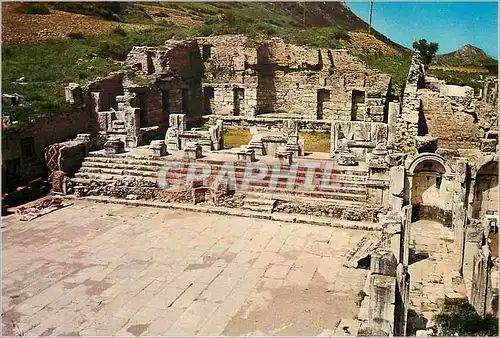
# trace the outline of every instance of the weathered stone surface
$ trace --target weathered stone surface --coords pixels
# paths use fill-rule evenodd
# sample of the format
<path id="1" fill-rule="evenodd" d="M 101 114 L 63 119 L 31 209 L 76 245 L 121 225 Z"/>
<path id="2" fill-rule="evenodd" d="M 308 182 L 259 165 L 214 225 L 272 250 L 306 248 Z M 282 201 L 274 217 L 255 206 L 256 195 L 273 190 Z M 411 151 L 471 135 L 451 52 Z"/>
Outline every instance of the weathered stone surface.
<path id="1" fill-rule="evenodd" d="M 65 92 L 66 102 L 67 102 L 72 105 L 78 106 L 82 104 L 83 103 L 83 99 L 82 94 L 83 94 L 82 89 L 79 84 L 75 83 L 69 83 L 67 87 L 65 87 Z"/>
<path id="2" fill-rule="evenodd" d="M 282 165 L 291 165 L 293 161 L 293 152 L 289 151 L 286 147 L 281 147 L 277 149 L 275 153 L 275 157 L 277 157 Z"/>
<path id="3" fill-rule="evenodd" d="M 373 252 L 371 256 L 371 261 L 370 270 L 372 274 L 375 274 L 395 277 L 396 275 L 397 259 L 391 251 L 378 250 Z"/>
<path id="4" fill-rule="evenodd" d="M 239 149 L 237 153 L 238 161 L 250 162 L 254 162 L 256 161 L 255 152 L 253 149 L 249 149 L 245 147 L 243 147 Z"/>
<path id="5" fill-rule="evenodd" d="M 202 157 L 202 150 L 201 146 L 197 143 L 189 143 L 184 150 L 185 158 L 190 160 L 194 160 Z"/>
<path id="6" fill-rule="evenodd" d="M 123 153 L 125 150 L 125 146 L 124 142 L 118 139 L 112 139 L 107 141 L 104 145 L 104 147 L 106 154 L 116 154 Z"/>
<path id="7" fill-rule="evenodd" d="M 403 197 L 404 193 L 405 179 L 405 170 L 404 166 L 395 166 L 390 168 L 390 173 L 389 171 L 390 179 L 390 191 L 392 195 L 400 197 Z"/>
<path id="8" fill-rule="evenodd" d="M 150 154 L 153 156 L 158 157 L 167 155 L 166 146 L 165 142 L 162 140 L 154 140 L 152 141 L 151 141 L 149 149 L 150 149 Z"/>

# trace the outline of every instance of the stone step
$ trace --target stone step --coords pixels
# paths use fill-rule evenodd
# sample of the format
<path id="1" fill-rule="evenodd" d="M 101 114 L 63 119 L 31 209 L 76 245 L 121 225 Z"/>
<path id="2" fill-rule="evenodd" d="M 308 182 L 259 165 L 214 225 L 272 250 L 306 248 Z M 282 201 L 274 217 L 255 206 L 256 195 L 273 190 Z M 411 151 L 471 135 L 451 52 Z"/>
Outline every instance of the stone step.
<path id="1" fill-rule="evenodd" d="M 255 205 L 245 204 L 241 206 L 241 208 L 257 212 L 266 212 L 271 213 L 274 207 L 273 205 L 267 205 L 269 206 L 263 205 Z"/>
<path id="2" fill-rule="evenodd" d="M 366 181 L 366 177 L 363 177 L 355 175 L 332 174 L 329 178 L 327 177 L 323 178 L 322 173 L 318 173 L 312 177 L 313 182 L 322 182 L 323 180 L 330 185 L 334 185 L 338 184 L 342 185 L 351 184 L 351 186 L 365 186 Z M 268 174 L 260 181 L 269 181 L 271 177 L 280 181 L 288 179 L 293 179 L 297 182 L 305 182 L 305 178 L 304 175 L 297 175 L 292 172 L 277 175 Z M 165 173 L 168 178 L 184 178 L 188 173 L 192 173 L 194 171 L 190 171 L 186 168 L 169 168 Z M 234 176 L 238 179 L 242 179 L 247 174 L 242 170 L 236 170 Z M 220 173 L 213 169 L 209 176 L 214 178 Z M 201 170 L 197 171 L 201 176 Z M 225 173 L 221 173 L 222 176 Z"/>
<path id="3" fill-rule="evenodd" d="M 350 197 L 357 197 L 354 199 L 361 201 L 366 201 L 367 191 L 366 187 L 354 187 L 334 186 L 327 190 L 319 190 L 317 189 L 309 191 L 299 189 L 300 184 L 292 188 L 285 182 L 277 182 L 271 190 L 269 185 L 269 181 L 259 181 L 257 182 L 251 182 L 242 192 L 248 191 L 263 192 L 275 191 L 281 193 L 285 192 L 292 195 L 313 196 L 329 196 L 333 194 L 336 196 L 342 195 L 347 199 L 354 200 Z M 184 177 L 178 178 L 166 178 L 160 177 L 158 181 L 171 185 L 175 185 L 182 187 L 186 184 L 186 180 Z M 236 179 L 236 190 L 240 191 L 241 185 L 241 180 Z M 212 185 L 213 180 L 204 180 L 202 185 L 207 186 Z"/>
<path id="4" fill-rule="evenodd" d="M 168 162 L 182 163 L 186 166 L 185 170 L 187 170 L 187 165 L 191 163 L 204 163 L 212 165 L 212 170 L 220 169 L 223 164 L 228 161 L 204 160 L 188 161 L 181 159 L 153 160 L 147 157 L 141 156 L 134 156 L 127 154 L 106 155 L 99 153 L 90 153 L 85 159 L 85 161 L 92 162 L 99 162 L 119 164 L 123 164 L 152 165 L 163 166 Z M 344 176 L 349 176 L 366 178 L 368 171 L 364 169 L 351 169 L 353 168 L 346 169 L 338 166 L 332 169 L 332 174 L 338 174 Z M 234 161 L 233 164 L 236 172 L 240 171 L 244 171 L 246 167 L 246 163 L 243 163 Z M 307 169 L 306 167 L 299 167 L 298 173 L 305 173 Z M 288 170 L 290 166 L 283 166 L 280 167 L 282 171 Z M 320 175 L 324 171 L 322 170 L 317 170 L 316 175 Z"/>
<path id="5" fill-rule="evenodd" d="M 274 206 L 276 202 L 276 200 L 272 199 L 268 199 L 258 198 L 246 196 L 244 200 L 244 203 L 250 205 L 255 205 L 270 206 Z"/>
<path id="6" fill-rule="evenodd" d="M 136 170 L 131 170 L 127 169 L 102 167 L 100 168 L 82 166 L 78 172 L 81 173 L 98 173 L 118 175 L 138 176 L 143 177 L 151 177 L 158 178 L 158 173 L 154 171 Z"/>
<path id="7" fill-rule="evenodd" d="M 161 170 L 162 166 L 152 165 L 143 165 L 123 164 L 107 163 L 103 162 L 83 161 L 81 168 L 103 168 L 127 170 L 135 170 L 140 171 L 157 172 Z"/>
<path id="8" fill-rule="evenodd" d="M 101 181 L 105 182 L 116 181 L 144 181 L 154 183 L 158 182 L 156 178 L 139 176 L 121 175 L 109 174 L 99 173 L 101 174 L 94 173 L 78 172 L 75 174 L 75 178 L 82 179 L 86 179 L 90 181 L 94 180 L 95 181 Z M 74 179 L 71 180 L 74 181 Z"/>
<path id="9" fill-rule="evenodd" d="M 327 192 L 317 191 L 305 192 L 301 191 L 280 189 L 276 189 L 276 190 L 272 192 L 272 195 L 278 197 L 275 199 L 281 199 L 288 196 L 287 200 L 293 201 L 298 197 L 307 197 L 313 199 L 322 199 L 326 201 L 336 200 L 336 201 L 363 202 L 359 204 L 364 204 L 367 199 L 367 195 L 355 194 L 351 194 L 339 192 Z M 252 192 L 264 193 L 269 192 L 269 189 L 249 186 L 247 191 Z M 278 198 L 280 196 L 283 198 Z"/>
<path id="10" fill-rule="evenodd" d="M 90 153 L 89 156 L 85 157 L 84 161 L 89 162 L 111 163 L 116 164 L 142 165 L 146 165 L 155 166 L 161 167 L 165 165 L 165 161 L 159 160 L 155 160 L 147 158 L 126 157 L 126 155 L 120 154 L 103 156 L 92 156 Z"/>

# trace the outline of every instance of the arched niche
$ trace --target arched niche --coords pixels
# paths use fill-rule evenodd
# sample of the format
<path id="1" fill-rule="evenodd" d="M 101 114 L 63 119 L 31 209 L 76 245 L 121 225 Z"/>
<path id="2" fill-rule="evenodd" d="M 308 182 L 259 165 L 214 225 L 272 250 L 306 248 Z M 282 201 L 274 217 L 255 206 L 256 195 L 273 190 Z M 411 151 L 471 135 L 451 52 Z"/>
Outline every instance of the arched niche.
<path id="1" fill-rule="evenodd" d="M 473 188 L 472 217 L 476 219 L 481 219 L 486 215 L 498 215 L 498 160 L 490 160 L 477 168 L 474 173 L 475 178 Z"/>
<path id="2" fill-rule="evenodd" d="M 412 205 L 412 217 L 413 221 L 421 219 L 425 219 L 437 221 L 446 226 L 451 227 L 452 219 L 451 205 L 452 200 L 451 185 L 449 181 L 451 170 L 442 156 L 432 153 L 422 153 L 409 161 L 406 166 L 407 170 L 406 195 L 407 202 Z"/>

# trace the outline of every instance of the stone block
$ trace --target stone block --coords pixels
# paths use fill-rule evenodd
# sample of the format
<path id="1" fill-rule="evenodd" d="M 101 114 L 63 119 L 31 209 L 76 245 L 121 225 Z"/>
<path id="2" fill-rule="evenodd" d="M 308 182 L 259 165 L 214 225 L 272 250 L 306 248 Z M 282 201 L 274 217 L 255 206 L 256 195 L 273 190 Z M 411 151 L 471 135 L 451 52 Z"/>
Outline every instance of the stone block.
<path id="1" fill-rule="evenodd" d="M 69 85 L 65 88 L 65 92 L 66 102 L 67 102 L 71 105 L 80 106 L 83 102 L 83 95 L 82 89 L 79 84 L 75 83 L 69 83 Z"/>
<path id="2" fill-rule="evenodd" d="M 255 152 L 253 149 L 243 148 L 241 148 L 237 151 L 238 161 L 250 162 L 254 162 L 256 161 Z"/>
<path id="3" fill-rule="evenodd" d="M 339 153 L 337 156 L 337 163 L 342 166 L 353 166 L 357 165 L 357 162 L 356 157 L 354 154 L 350 153 L 346 152 L 348 153 Z"/>
<path id="4" fill-rule="evenodd" d="M 91 138 L 91 134 L 77 134 L 77 136 L 75 139 L 75 141 L 83 143 L 85 147 L 85 156 L 87 155 L 90 149 L 92 141 Z"/>
<path id="5" fill-rule="evenodd" d="M 404 196 L 405 176 L 405 168 L 402 166 L 396 166 L 390 168 L 390 190 L 391 194 L 395 196 L 402 197 Z"/>
<path id="6" fill-rule="evenodd" d="M 275 157 L 279 159 L 281 165 L 291 165 L 293 160 L 293 153 L 289 151 L 285 148 L 281 147 L 278 147 L 275 153 Z"/>
<path id="7" fill-rule="evenodd" d="M 199 145 L 201 146 L 202 150 L 202 151 L 206 151 L 208 152 L 212 151 L 212 144 L 213 146 L 212 140 L 211 140 L 207 138 L 201 137 L 199 141 Z"/>
<path id="8" fill-rule="evenodd" d="M 207 188 L 205 187 L 196 187 L 191 190 L 192 194 L 192 198 L 193 204 L 202 203 L 200 202 L 205 202 L 205 198 L 207 190 Z"/>
<path id="9" fill-rule="evenodd" d="M 394 333 L 394 319 L 396 288 L 395 278 L 391 276 L 377 275 L 371 274 L 371 286 L 368 325 L 372 331 L 371 333 L 376 336 L 392 336 Z"/>
<path id="10" fill-rule="evenodd" d="M 202 157 L 202 150 L 201 146 L 197 143 L 189 143 L 184 150 L 185 156 L 186 159 L 190 160 L 194 160 Z"/>
<path id="11" fill-rule="evenodd" d="M 370 270 L 372 274 L 396 277 L 397 259 L 391 251 L 383 250 L 377 250 L 372 253 L 371 258 Z"/>
<path id="12" fill-rule="evenodd" d="M 496 152 L 496 148 L 498 143 L 498 140 L 496 139 L 483 139 L 481 142 L 480 146 L 480 150 L 484 152 Z"/>
<path id="13" fill-rule="evenodd" d="M 305 141 L 303 139 L 299 139 L 298 142 L 299 147 L 299 151 L 298 156 L 304 156 L 305 152 Z"/>
<path id="14" fill-rule="evenodd" d="M 150 155 L 156 157 L 164 156 L 167 155 L 166 145 L 164 141 L 162 140 L 154 140 L 152 141 L 151 141 L 149 149 L 150 151 Z"/>
<path id="15" fill-rule="evenodd" d="M 112 139 L 107 141 L 104 145 L 105 153 L 108 154 L 115 154 L 124 153 L 125 151 L 125 146 L 124 142 L 118 139 Z"/>

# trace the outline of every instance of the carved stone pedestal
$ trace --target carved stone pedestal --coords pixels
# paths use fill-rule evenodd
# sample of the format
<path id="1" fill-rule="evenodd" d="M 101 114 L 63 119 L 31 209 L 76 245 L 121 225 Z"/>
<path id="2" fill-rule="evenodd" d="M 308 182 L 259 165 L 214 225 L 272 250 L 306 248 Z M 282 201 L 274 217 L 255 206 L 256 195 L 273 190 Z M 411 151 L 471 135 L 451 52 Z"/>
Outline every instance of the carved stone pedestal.
<path id="1" fill-rule="evenodd" d="M 112 154 L 117 154 L 125 152 L 125 147 L 124 142 L 118 139 L 112 139 L 107 141 L 104 145 L 105 152 L 107 155 Z"/>
<path id="2" fill-rule="evenodd" d="M 189 143 L 184 150 L 185 154 L 185 158 L 191 160 L 197 159 L 202 157 L 202 147 L 197 143 Z"/>
<path id="3" fill-rule="evenodd" d="M 354 166 L 357 164 L 356 157 L 355 155 L 348 152 L 344 152 L 346 153 L 339 153 L 337 156 L 337 163 L 342 166 Z"/>
<path id="4" fill-rule="evenodd" d="M 277 149 L 275 153 L 275 157 L 276 157 L 280 160 L 280 164 L 283 165 L 291 165 L 293 160 L 293 153 L 289 151 L 284 148 L 281 147 Z"/>
<path id="5" fill-rule="evenodd" d="M 256 161 L 255 152 L 253 149 L 243 148 L 239 148 L 241 149 L 237 151 L 238 161 L 251 162 L 252 162 Z"/>
<path id="6" fill-rule="evenodd" d="M 164 156 L 167 155 L 166 146 L 165 142 L 162 140 L 154 140 L 152 141 L 151 141 L 149 149 L 150 151 L 150 155 L 156 157 Z"/>

